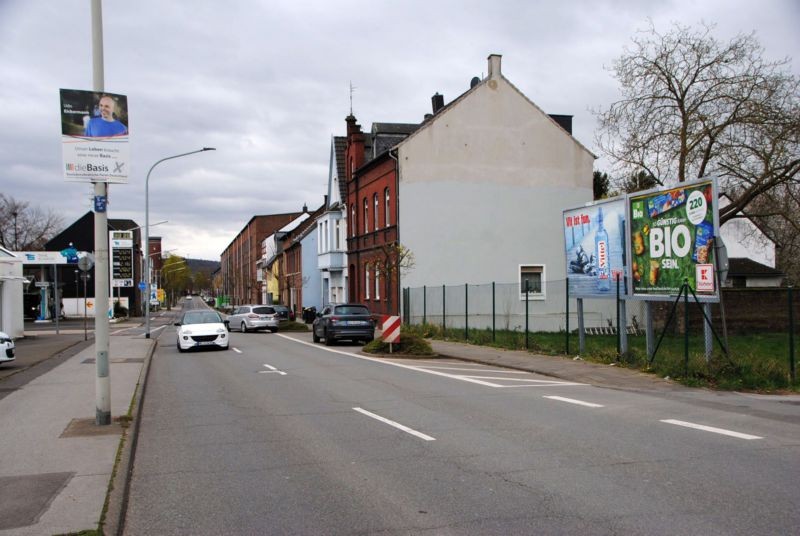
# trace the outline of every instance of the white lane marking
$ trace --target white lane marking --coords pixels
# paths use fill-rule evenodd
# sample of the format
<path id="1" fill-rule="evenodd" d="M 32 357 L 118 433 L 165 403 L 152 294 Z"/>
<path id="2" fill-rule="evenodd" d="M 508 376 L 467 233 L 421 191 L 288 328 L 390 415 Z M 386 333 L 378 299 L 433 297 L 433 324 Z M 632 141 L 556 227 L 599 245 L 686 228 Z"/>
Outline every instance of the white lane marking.
<path id="1" fill-rule="evenodd" d="M 537 384 L 548 385 L 562 385 L 567 382 L 559 381 L 547 380 L 543 380 L 528 378 L 513 378 L 499 377 L 479 376 L 475 376 L 466 375 L 462 376 L 457 377 L 475 378 L 480 379 L 498 380 L 510 382 L 532 382 Z"/>
<path id="2" fill-rule="evenodd" d="M 276 373 L 280 375 L 287 375 L 287 373 L 279 370 L 272 366 L 268 364 L 266 364 L 262 365 L 270 370 L 264 371 L 260 371 L 258 372 L 262 374 L 269 373 Z"/>
<path id="3" fill-rule="evenodd" d="M 425 369 L 444 370 L 465 371 L 476 372 L 480 372 L 482 371 L 487 372 L 507 374 L 531 374 L 528 372 L 523 371 L 490 369 L 468 368 L 450 367 L 434 366 L 426 365 Z"/>
<path id="4" fill-rule="evenodd" d="M 594 408 L 601 408 L 605 406 L 599 404 L 586 402 L 574 399 L 567 398 L 558 396 L 544 396 L 543 398 L 565 402 L 578 405 Z"/>
<path id="5" fill-rule="evenodd" d="M 680 426 L 710 432 L 733 437 L 747 440 L 762 439 L 764 438 L 760 436 L 751 435 L 728 430 L 693 423 L 672 419 L 660 420 L 661 422 Z"/>
<path id="6" fill-rule="evenodd" d="M 505 385 L 499 386 L 504 389 L 513 388 L 517 388 L 540 387 L 553 387 L 576 386 L 585 386 L 590 384 L 567 382 L 561 383 L 539 384 L 530 383 L 526 384 L 510 385 Z M 536 381 L 535 379 L 530 381 Z"/>
<path id="7" fill-rule="evenodd" d="M 237 348 L 236 347 L 232 347 L 232 350 L 237 353 L 242 354 L 243 352 Z"/>
<path id="8" fill-rule="evenodd" d="M 394 427 L 415 436 L 427 441 L 435 441 L 435 438 L 432 437 L 390 420 L 365 410 L 359 407 L 354 407 L 353 410 Z"/>
<path id="9" fill-rule="evenodd" d="M 504 386 L 497 384 L 444 373 L 430 370 L 423 368 L 387 361 L 333 349 L 297 339 L 283 334 L 277 333 L 278 336 L 289 340 L 293 342 L 309 346 L 316 349 L 339 354 L 363 360 L 381 364 L 393 366 L 406 369 L 459 380 L 486 386 L 499 388 Z"/>

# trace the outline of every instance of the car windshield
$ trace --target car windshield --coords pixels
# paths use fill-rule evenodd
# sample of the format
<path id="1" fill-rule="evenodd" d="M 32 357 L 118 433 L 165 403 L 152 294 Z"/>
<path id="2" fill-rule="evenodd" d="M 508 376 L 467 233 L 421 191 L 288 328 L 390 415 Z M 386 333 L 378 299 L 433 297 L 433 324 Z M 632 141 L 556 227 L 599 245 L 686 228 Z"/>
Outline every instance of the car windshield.
<path id="1" fill-rule="evenodd" d="M 193 324 L 217 323 L 221 323 L 221 320 L 218 314 L 214 312 L 200 312 L 194 313 L 186 313 L 183 318 L 182 324 L 186 325 Z"/>
<path id="2" fill-rule="evenodd" d="M 277 305 L 273 308 L 277 311 L 285 311 L 289 309 L 286 306 L 278 305 Z"/>
<path id="3" fill-rule="evenodd" d="M 274 314 L 275 310 L 271 307 L 255 307 L 254 309 L 253 307 L 253 312 L 257 314 Z"/>
<path id="4" fill-rule="evenodd" d="M 336 306 L 334 310 L 334 314 L 341 315 L 369 315 L 369 312 L 366 306 L 350 305 L 346 305 L 344 306 Z"/>

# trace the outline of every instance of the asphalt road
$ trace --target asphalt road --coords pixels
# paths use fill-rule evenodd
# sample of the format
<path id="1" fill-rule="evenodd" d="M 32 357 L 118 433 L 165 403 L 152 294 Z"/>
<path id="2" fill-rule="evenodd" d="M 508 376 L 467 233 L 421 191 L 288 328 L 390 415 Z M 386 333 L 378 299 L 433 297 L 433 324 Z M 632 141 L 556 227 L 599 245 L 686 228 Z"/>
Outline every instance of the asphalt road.
<path id="1" fill-rule="evenodd" d="M 800 478 L 800 423 L 794 417 L 715 409 L 711 393 L 700 402 L 555 381 L 547 377 L 448 360 L 420 361 L 375 359 L 356 354 L 360 346 L 339 345 L 330 349 L 310 343 L 310 334 L 231 333 L 232 350 L 178 354 L 173 329 L 164 328 L 150 373 L 129 497 L 126 534 L 700 534 L 791 534 L 800 526 L 796 495 Z"/>

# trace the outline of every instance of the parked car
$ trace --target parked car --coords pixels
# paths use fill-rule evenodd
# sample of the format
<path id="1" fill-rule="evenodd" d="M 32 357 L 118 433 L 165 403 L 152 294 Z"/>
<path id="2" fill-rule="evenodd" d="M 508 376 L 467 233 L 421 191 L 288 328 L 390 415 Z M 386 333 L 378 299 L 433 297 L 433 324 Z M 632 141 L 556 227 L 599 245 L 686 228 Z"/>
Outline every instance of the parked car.
<path id="1" fill-rule="evenodd" d="M 184 313 L 180 322 L 176 323 L 177 329 L 177 347 L 180 353 L 193 348 L 214 347 L 225 350 L 229 349 L 229 340 L 226 327 L 218 312 L 207 310 L 192 310 Z"/>
<path id="2" fill-rule="evenodd" d="M 10 362 L 15 360 L 15 344 L 11 337 L 4 332 L 0 332 L 0 364 Z"/>
<path id="3" fill-rule="evenodd" d="M 279 316 L 275 309 L 271 306 L 265 305 L 241 305 L 234 308 L 233 312 L 226 320 L 229 329 L 237 329 L 244 333 L 249 331 L 268 330 L 272 332 L 277 332 L 280 320 Z"/>
<path id="4" fill-rule="evenodd" d="M 327 306 L 318 314 L 312 325 L 312 339 L 316 343 L 323 339 L 328 346 L 339 340 L 348 340 L 369 342 L 374 339 L 375 322 L 372 318 L 368 309 L 365 305 L 357 304 L 339 304 Z"/>
<path id="5" fill-rule="evenodd" d="M 272 306 L 278 314 L 281 320 L 284 321 L 295 320 L 295 313 L 290 309 L 286 306 L 277 304 Z"/>

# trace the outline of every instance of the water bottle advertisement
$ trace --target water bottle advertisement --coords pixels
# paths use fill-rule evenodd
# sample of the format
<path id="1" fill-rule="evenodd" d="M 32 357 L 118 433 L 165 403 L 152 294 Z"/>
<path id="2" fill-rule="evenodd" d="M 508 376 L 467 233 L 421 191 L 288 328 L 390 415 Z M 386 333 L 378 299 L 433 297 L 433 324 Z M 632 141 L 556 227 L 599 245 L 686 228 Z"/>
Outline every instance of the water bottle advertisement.
<path id="1" fill-rule="evenodd" d="M 631 275 L 634 295 L 677 295 L 685 280 L 698 295 L 715 295 L 714 264 L 714 238 L 717 234 L 717 205 L 713 180 L 685 184 L 680 187 L 629 196 L 630 214 L 630 248 L 632 260 Z"/>
<path id="2" fill-rule="evenodd" d="M 620 295 L 626 295 L 625 278 L 626 271 L 625 232 L 626 204 L 624 196 L 595 204 L 564 211 L 563 216 L 567 263 L 567 276 L 569 280 L 569 292 L 571 297 L 605 298 L 616 298 L 618 277 L 620 282 Z"/>

